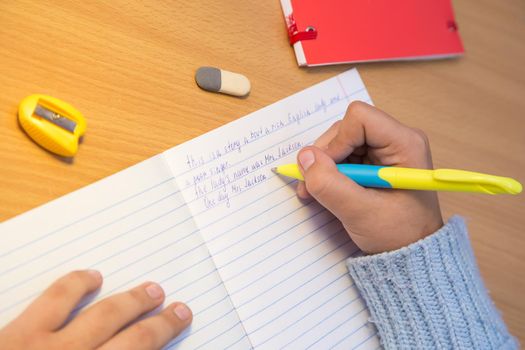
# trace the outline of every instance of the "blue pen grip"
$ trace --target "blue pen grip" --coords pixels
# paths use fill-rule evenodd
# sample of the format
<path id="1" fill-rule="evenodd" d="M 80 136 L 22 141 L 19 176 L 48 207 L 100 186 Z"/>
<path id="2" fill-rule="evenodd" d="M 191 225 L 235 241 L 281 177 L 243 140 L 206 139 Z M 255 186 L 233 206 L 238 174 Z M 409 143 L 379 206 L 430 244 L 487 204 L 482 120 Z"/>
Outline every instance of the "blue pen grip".
<path id="1" fill-rule="evenodd" d="M 388 188 L 392 188 L 390 183 L 380 178 L 379 173 L 379 169 L 386 167 L 384 166 L 361 164 L 338 164 L 337 167 L 339 171 L 354 181 L 358 184 L 365 187 Z"/>

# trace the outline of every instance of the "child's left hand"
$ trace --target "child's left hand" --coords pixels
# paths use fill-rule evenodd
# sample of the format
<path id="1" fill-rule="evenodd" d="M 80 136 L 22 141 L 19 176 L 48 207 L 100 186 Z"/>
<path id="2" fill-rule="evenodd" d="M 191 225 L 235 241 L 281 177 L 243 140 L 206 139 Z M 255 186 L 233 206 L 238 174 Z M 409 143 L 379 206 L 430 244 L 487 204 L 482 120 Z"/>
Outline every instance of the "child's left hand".
<path id="1" fill-rule="evenodd" d="M 102 283 L 102 275 L 96 271 L 74 271 L 57 280 L 18 317 L 0 331 L 0 342 L 2 349 L 153 349 L 160 349 L 189 325 L 192 320 L 192 314 L 188 307 L 181 303 L 171 304 L 158 314 L 133 323 L 137 318 L 161 305 L 165 297 L 163 290 L 158 284 L 150 282 L 144 283 L 128 291 L 111 296 L 98 302 L 80 313 L 68 323 L 68 317 L 83 297 L 99 288 Z"/>

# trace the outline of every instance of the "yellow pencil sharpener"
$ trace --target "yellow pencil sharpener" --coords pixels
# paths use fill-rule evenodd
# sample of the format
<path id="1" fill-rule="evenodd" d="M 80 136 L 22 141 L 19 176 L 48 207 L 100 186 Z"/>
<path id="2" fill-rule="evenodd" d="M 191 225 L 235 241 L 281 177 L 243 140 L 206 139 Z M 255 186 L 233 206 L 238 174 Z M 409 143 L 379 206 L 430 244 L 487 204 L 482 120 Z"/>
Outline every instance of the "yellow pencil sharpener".
<path id="1" fill-rule="evenodd" d="M 84 135 L 86 128 L 86 121 L 82 114 L 70 104 L 50 96 L 38 94 L 34 94 L 27 97 L 22 100 L 19 106 L 18 117 L 20 124 L 27 134 L 39 145 L 48 150 L 61 156 L 70 157 L 74 156 L 77 152 L 80 137 Z"/>

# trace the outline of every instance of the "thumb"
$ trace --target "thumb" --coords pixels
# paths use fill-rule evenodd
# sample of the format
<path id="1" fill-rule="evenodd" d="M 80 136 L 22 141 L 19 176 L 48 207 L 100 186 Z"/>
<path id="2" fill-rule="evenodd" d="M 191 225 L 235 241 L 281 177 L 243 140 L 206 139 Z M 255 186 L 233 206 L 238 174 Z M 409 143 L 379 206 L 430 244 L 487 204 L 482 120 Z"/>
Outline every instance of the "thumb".
<path id="1" fill-rule="evenodd" d="M 347 219 L 354 217 L 367 209 L 370 202 L 370 193 L 365 189 L 338 171 L 335 162 L 322 150 L 314 146 L 308 146 L 301 150 L 298 155 L 298 160 L 299 166 L 304 178 L 307 191 L 322 205 L 335 215 L 344 224 Z"/>

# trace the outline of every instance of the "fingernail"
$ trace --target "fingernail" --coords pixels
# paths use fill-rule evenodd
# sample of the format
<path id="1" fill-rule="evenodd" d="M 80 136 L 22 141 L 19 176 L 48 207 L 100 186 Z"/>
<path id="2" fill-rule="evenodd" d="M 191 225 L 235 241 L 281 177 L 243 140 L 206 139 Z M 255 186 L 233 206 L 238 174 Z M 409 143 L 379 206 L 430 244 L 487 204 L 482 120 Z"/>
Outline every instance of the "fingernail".
<path id="1" fill-rule="evenodd" d="M 312 150 L 307 150 L 300 153 L 298 159 L 302 167 L 305 171 L 315 162 L 315 156 Z"/>
<path id="2" fill-rule="evenodd" d="M 162 297 L 163 295 L 163 291 L 161 287 L 157 284 L 156 283 L 152 283 L 145 288 L 147 294 L 153 299 L 158 299 Z"/>
<path id="3" fill-rule="evenodd" d="M 97 280 L 99 281 L 102 280 L 102 276 L 100 272 L 96 270 L 87 270 L 87 272 L 91 275 Z"/>
<path id="4" fill-rule="evenodd" d="M 191 316 L 191 312 L 187 306 L 183 304 L 178 304 L 173 310 L 176 316 L 182 321 L 187 321 Z"/>

